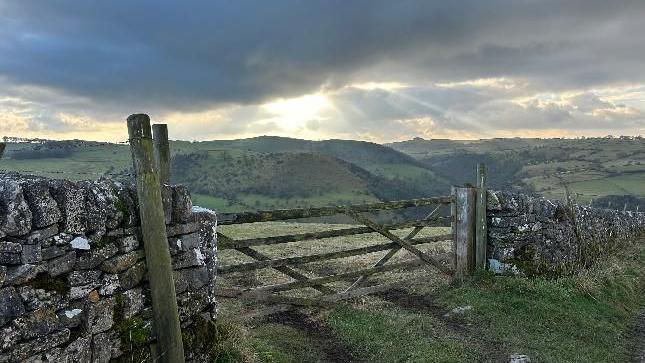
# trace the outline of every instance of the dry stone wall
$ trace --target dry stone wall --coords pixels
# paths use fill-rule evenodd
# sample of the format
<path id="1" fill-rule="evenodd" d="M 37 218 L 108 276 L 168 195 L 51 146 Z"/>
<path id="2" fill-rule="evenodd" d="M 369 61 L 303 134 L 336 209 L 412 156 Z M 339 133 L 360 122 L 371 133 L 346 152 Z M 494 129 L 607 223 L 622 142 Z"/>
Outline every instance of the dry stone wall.
<path id="1" fill-rule="evenodd" d="M 140 361 L 152 358 L 149 347 L 154 338 L 151 309 L 135 188 L 106 179 L 76 182 L 0 173 L 0 362 L 107 362 L 111 360 Z M 211 211 L 193 211 L 189 192 L 182 186 L 163 186 L 162 191 L 169 246 L 171 252 L 182 328 L 186 330 L 210 320 L 215 308 L 214 288 L 216 267 L 216 216 Z M 188 359 L 201 360 L 196 355 Z"/>
<path id="2" fill-rule="evenodd" d="M 607 253 L 645 233 L 645 213 L 641 213 L 576 206 L 570 207 L 559 201 L 552 201 L 539 197 L 507 192 L 489 191 L 487 203 L 488 231 L 488 248 L 489 268 L 497 272 L 512 272 L 527 275 L 559 275 L 569 273 L 590 265 Z"/>

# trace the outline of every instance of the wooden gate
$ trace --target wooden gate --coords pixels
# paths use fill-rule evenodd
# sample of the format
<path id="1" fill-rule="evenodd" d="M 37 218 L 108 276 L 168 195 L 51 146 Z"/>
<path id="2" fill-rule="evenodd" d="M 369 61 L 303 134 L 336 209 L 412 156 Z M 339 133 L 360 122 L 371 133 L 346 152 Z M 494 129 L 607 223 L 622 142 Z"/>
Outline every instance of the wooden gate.
<path id="1" fill-rule="evenodd" d="M 372 275 L 400 269 L 412 269 L 426 265 L 441 273 L 461 280 L 474 267 L 475 205 L 476 192 L 474 188 L 461 188 L 455 187 L 450 196 L 356 205 L 220 214 L 219 225 L 245 224 L 258 222 L 281 221 L 317 217 L 324 217 L 343 214 L 350 217 L 357 225 L 325 231 L 245 239 L 233 239 L 218 231 L 218 250 L 235 250 L 252 258 L 253 262 L 226 264 L 221 260 L 218 269 L 218 281 L 235 272 L 248 272 L 269 268 L 276 270 L 292 279 L 292 281 L 249 288 L 235 287 L 218 287 L 217 295 L 221 297 L 247 299 L 275 305 L 269 308 L 269 312 L 296 306 L 325 306 L 339 301 L 389 289 L 392 284 L 379 284 L 364 287 L 364 283 Z M 350 236 L 370 233 L 376 233 L 386 238 L 388 242 L 310 255 L 275 258 L 257 250 L 257 246 L 262 246 L 318 240 L 336 237 Z M 297 269 L 310 263 L 374 253 L 381 251 L 387 252 L 369 268 L 362 268 L 331 275 L 310 277 Z M 390 224 L 381 224 L 366 216 L 365 212 L 391 211 L 423 207 L 430 212 L 421 219 Z M 416 246 L 439 241 L 452 241 L 452 252 L 441 255 L 429 255 Z M 425 227 L 452 226 L 450 233 L 426 237 L 416 237 Z M 314 288 L 320 295 L 313 297 L 302 297 L 284 296 L 279 293 L 301 288 Z M 398 262 L 388 263 L 400 250 L 408 250 L 414 258 Z M 327 285 L 338 281 L 353 281 L 348 287 L 338 291 Z M 399 237 L 393 232 L 397 230 L 412 228 L 405 237 Z M 450 210 L 450 216 L 440 216 L 442 210 Z"/>

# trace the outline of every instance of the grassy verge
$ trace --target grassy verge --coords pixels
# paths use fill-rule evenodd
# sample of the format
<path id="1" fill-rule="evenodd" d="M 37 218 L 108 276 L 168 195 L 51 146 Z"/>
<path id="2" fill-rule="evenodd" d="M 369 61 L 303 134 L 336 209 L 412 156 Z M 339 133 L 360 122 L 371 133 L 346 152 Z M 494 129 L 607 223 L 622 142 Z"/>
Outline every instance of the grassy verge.
<path id="1" fill-rule="evenodd" d="M 593 269 L 579 276 L 555 280 L 506 277 L 480 276 L 458 288 L 443 288 L 435 295 L 435 301 L 445 312 L 457 307 L 471 306 L 463 315 L 450 318 L 441 315 L 401 308 L 396 306 L 379 308 L 379 312 L 369 306 L 339 308 L 331 313 L 327 321 L 339 337 L 364 359 L 388 362 L 406 361 L 423 362 L 496 361 L 513 353 L 527 354 L 537 362 L 614 362 L 625 361 L 627 353 L 624 333 L 631 319 L 645 305 L 645 248 L 641 245 L 603 262 Z"/>

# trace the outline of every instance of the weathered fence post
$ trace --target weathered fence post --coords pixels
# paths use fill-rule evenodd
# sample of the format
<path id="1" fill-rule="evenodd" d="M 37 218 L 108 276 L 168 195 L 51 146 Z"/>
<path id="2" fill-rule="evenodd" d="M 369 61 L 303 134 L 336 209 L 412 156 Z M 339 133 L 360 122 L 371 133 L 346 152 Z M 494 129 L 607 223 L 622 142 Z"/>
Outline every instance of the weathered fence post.
<path id="1" fill-rule="evenodd" d="M 158 170 L 160 184 L 170 184 L 170 149 L 168 135 L 168 129 L 166 124 L 152 124 L 154 151 L 155 164 Z"/>
<path id="2" fill-rule="evenodd" d="M 465 276 L 470 275 L 473 270 L 475 262 L 475 253 L 474 249 L 476 216 L 476 189 L 473 187 L 452 187 L 452 195 L 454 199 L 452 210 L 453 220 L 452 224 L 454 249 L 455 254 L 454 265 L 454 280 L 460 282 L 464 280 Z"/>
<path id="3" fill-rule="evenodd" d="M 149 117 L 144 114 L 135 114 L 128 117 L 127 121 L 131 151 L 133 159 L 141 223 L 141 228 L 148 272 L 153 309 L 154 328 L 157 336 L 158 357 L 160 362 L 184 362 L 184 353 L 170 256 L 166 231 L 159 179 L 154 166 L 152 137 Z"/>
<path id="4" fill-rule="evenodd" d="M 487 184 L 486 182 L 487 174 L 486 166 L 483 162 L 477 165 L 477 196 L 476 219 L 476 229 L 475 248 L 476 252 L 475 257 L 475 265 L 477 270 L 485 270 L 486 266 L 487 231 L 487 219 L 486 215 L 487 199 Z"/>

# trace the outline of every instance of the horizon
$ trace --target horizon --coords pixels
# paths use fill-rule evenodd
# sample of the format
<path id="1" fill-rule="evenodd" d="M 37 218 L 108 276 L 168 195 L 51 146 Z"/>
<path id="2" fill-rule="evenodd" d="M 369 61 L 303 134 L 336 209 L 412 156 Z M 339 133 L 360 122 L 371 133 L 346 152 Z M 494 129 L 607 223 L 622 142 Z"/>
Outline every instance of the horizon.
<path id="1" fill-rule="evenodd" d="M 380 142 L 365 140 L 335 138 L 325 139 L 309 139 L 275 135 L 259 135 L 242 138 L 192 140 L 168 138 L 172 142 L 185 142 L 194 143 L 224 141 L 237 141 L 261 138 L 277 138 L 316 142 L 333 141 L 351 141 L 372 143 L 380 145 L 384 145 L 409 142 L 414 141 L 441 141 L 464 142 L 489 141 L 494 140 L 509 140 L 513 139 L 520 140 L 575 140 L 598 139 L 642 139 L 643 135 L 613 135 L 591 136 L 557 137 L 496 137 L 490 138 L 468 139 L 432 138 L 415 137 L 410 139 L 386 142 Z M 129 141 L 115 141 L 103 140 L 81 139 L 75 138 L 69 139 L 30 138 L 26 137 L 3 135 L 0 139 L 7 143 L 40 142 L 47 142 L 54 141 L 58 142 L 75 141 L 95 142 L 99 143 L 118 144 L 127 144 Z"/>
<path id="2" fill-rule="evenodd" d="M 394 3 L 383 1 L 343 3 L 320 1 L 301 3 L 283 0 L 264 5 L 244 2 L 172 3 L 114 1 L 100 4 L 13 2 L 0 0 L 0 51 L 5 56 L 0 59 L 0 133 L 51 139 L 81 139 L 116 142 L 126 138 L 125 114 L 147 112 L 155 122 L 167 123 L 176 138 L 190 140 L 228 140 L 267 135 L 308 139 L 346 139 L 386 143 L 411 139 L 415 137 L 449 139 L 601 137 L 608 134 L 645 135 L 645 43 L 637 34 L 645 33 L 645 3 L 637 1 L 606 2 L 577 0 L 564 3 L 553 0 L 517 3 L 461 1 L 457 2 L 417 1 Z"/>

